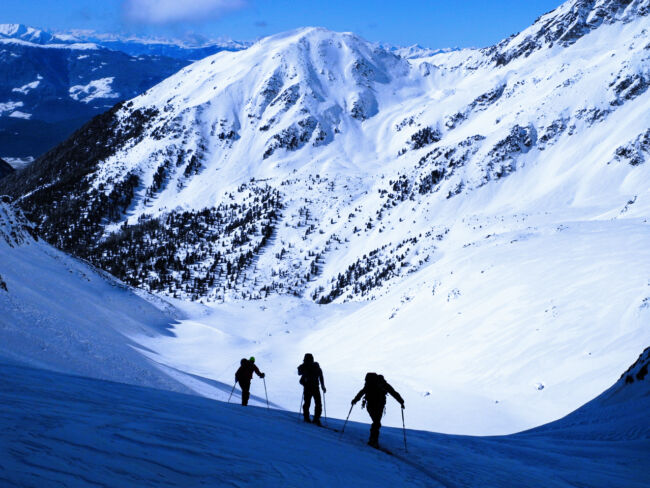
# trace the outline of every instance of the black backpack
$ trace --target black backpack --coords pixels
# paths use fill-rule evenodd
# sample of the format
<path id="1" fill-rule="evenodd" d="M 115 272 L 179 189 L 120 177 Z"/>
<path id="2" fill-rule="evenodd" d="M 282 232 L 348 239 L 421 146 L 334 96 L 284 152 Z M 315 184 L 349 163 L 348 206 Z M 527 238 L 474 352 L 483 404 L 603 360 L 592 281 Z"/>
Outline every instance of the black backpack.
<path id="1" fill-rule="evenodd" d="M 384 376 L 376 373 L 370 372 L 366 374 L 365 380 L 365 384 L 364 388 L 366 392 L 384 393 L 385 395 L 386 389 L 385 385 L 386 383 Z"/>
<path id="2" fill-rule="evenodd" d="M 304 386 L 308 383 L 318 382 L 320 374 L 320 368 L 318 362 L 312 362 L 314 363 L 304 364 L 304 363 L 298 367 L 298 371 L 301 376 L 299 382 L 300 384 Z"/>
<path id="3" fill-rule="evenodd" d="M 236 382 L 239 382 L 240 378 L 240 375 L 246 367 L 248 362 L 249 362 L 246 358 L 242 358 L 240 362 L 240 366 L 236 372 L 235 377 Z"/>

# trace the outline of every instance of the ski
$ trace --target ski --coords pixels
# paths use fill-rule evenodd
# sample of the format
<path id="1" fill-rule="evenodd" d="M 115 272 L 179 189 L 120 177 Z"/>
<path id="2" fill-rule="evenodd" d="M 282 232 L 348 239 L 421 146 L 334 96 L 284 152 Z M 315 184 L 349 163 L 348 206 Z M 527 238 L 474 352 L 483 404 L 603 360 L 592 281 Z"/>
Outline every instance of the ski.
<path id="1" fill-rule="evenodd" d="M 329 430 L 335 432 L 340 432 L 340 430 L 333 427 L 332 427 L 322 424 L 319 425 L 312 422 L 312 424 L 317 426 L 317 427 Z"/>
<path id="2" fill-rule="evenodd" d="M 371 447 L 374 449 L 375 449 L 391 456 L 394 456 L 393 452 L 381 446 L 369 446 Z"/>

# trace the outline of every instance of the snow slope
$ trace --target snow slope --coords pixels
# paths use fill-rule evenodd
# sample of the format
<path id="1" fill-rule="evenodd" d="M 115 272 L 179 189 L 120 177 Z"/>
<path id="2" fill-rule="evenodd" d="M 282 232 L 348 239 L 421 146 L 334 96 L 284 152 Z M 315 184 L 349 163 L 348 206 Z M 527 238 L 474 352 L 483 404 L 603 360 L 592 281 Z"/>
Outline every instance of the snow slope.
<path id="1" fill-rule="evenodd" d="M 349 422 L 343 434 L 300 423 L 293 413 L 251 407 L 247 408 L 174 393 L 66 375 L 0 363 L 0 391 L 5 401 L 0 412 L 0 443 L 7 448 L 0 458 L 0 480 L 7 485 L 36 486 L 59 484 L 66 486 L 193 486 L 205 484 L 223 486 L 400 486 L 571 487 L 575 486 L 640 488 L 650 484 L 650 476 L 645 466 L 650 458 L 650 428 L 646 415 L 650 399 L 648 377 L 625 385 L 622 379 L 603 396 L 564 419 L 532 431 L 511 436 L 477 438 L 408 430 L 408 453 L 404 452 L 401 429 L 382 428 L 381 443 L 395 452 L 393 457 L 365 446 L 368 425 Z M 330 426 L 341 427 L 342 421 L 329 419 Z"/>
<path id="2" fill-rule="evenodd" d="M 4 361 L 29 365 L 49 370 L 184 392 L 191 391 L 162 372 L 153 361 L 145 359 L 131 337 L 136 336 L 173 335 L 171 330 L 175 322 L 172 308 L 161 303 L 162 311 L 109 276 L 57 250 L 41 240 L 35 240 L 31 225 L 5 201 L 0 201 L 0 358 Z"/>
<path id="3" fill-rule="evenodd" d="M 621 365 L 629 363 L 648 340 L 648 272 L 650 237 L 647 230 L 632 223 L 595 223 L 589 224 L 566 223 L 563 229 L 543 227 L 534 232 L 506 234 L 479 245 L 469 246 L 464 254 L 450 253 L 431 266 L 403 281 L 388 297 L 369 302 L 319 305 L 295 298 L 277 297 L 259 301 L 203 306 L 173 302 L 186 312 L 174 329 L 176 338 L 154 337 L 143 341 L 147 349 L 157 352 L 160 361 L 182 371 L 229 383 L 241 357 L 255 355 L 273 392 L 274 401 L 288 410 L 301 402 L 295 370 L 305 352 L 313 353 L 324 369 L 331 411 L 344 412 L 367 371 L 380 371 L 407 400 L 413 427 L 442 432 L 486 435 L 515 432 L 557 419 L 595 397 L 617 378 Z M 400 425 L 399 409 L 388 406 L 387 423 Z M 213 398 L 225 399 L 220 392 L 204 388 L 202 393 Z"/>

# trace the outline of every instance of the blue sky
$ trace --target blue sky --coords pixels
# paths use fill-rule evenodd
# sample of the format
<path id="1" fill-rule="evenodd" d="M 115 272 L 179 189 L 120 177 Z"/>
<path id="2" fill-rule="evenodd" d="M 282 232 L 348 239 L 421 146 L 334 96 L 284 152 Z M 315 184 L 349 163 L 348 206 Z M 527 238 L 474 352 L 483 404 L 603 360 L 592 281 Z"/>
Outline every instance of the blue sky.
<path id="1" fill-rule="evenodd" d="M 381 1 L 359 0 L 300 1 L 280 0 L 2 0 L 0 23 L 20 23 L 57 30 L 78 29 L 92 29 L 98 31 L 168 37 L 185 37 L 196 35 L 212 38 L 224 37 L 239 40 L 254 40 L 260 37 L 304 26 L 321 26 L 338 31 L 353 31 L 371 41 L 379 41 L 397 45 L 419 44 L 434 48 L 450 47 L 487 46 L 530 25 L 537 17 L 561 4 L 561 0 L 463 0 L 453 1 L 425 0 Z"/>

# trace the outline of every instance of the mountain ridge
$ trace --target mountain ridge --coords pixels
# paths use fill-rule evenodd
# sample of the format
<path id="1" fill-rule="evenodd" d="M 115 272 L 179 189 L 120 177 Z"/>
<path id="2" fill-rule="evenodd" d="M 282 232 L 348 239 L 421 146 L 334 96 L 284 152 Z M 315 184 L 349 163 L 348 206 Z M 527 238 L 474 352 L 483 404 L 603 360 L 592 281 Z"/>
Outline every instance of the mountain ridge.
<path id="1" fill-rule="evenodd" d="M 365 176 L 390 165 L 404 168 L 389 171 L 393 176 L 390 185 L 373 189 L 388 200 L 377 211 L 377 217 L 408 199 L 436 199 L 434 194 L 443 186 L 447 200 L 460 193 L 472 191 L 512 174 L 529 159 L 540 158 L 560 139 L 577 131 L 587 132 L 646 93 L 650 80 L 647 55 L 643 49 L 629 53 L 606 90 L 587 88 L 592 94 L 583 106 L 544 109 L 543 104 L 557 105 L 558 93 L 567 93 L 560 103 L 573 104 L 574 85 L 588 86 L 588 77 L 601 77 L 599 59 L 563 78 L 562 91 L 554 93 L 550 76 L 540 90 L 526 78 L 529 62 L 516 83 L 497 72 L 470 90 L 444 88 L 464 76 L 471 80 L 478 60 L 486 71 L 494 56 L 481 50 L 443 53 L 409 62 L 348 33 L 336 34 L 320 28 L 305 28 L 266 38 L 244 52 L 219 54 L 195 64 L 136 99 L 111 111 L 117 125 L 130 125 L 129 116 L 143 125 L 137 129 L 148 139 L 124 137 L 121 149 L 111 151 L 113 161 L 88 170 L 95 173 L 92 191 L 108 186 L 115 177 L 136 193 L 119 208 L 134 213 L 128 219 L 129 225 L 145 214 L 155 218 L 175 207 L 201 209 L 219 200 L 219 192 L 265 178 L 290 180 L 290 172 L 336 175 L 334 179 L 364 182 Z M 641 130 L 635 137 L 617 146 L 611 160 L 627 161 L 640 169 L 647 156 L 646 134 Z M 435 95 L 431 107 L 448 113 L 431 122 L 432 114 L 409 112 L 397 119 L 393 113 L 406 100 L 414 106 L 430 98 L 431 89 Z M 513 99 L 522 104 L 529 90 L 543 102 L 521 117 L 514 117 L 502 109 Z M 221 173 L 218 186 L 202 184 L 201 174 L 209 167 Z M 568 8 L 585 2 L 569 2 L 558 9 L 560 18 Z M 140 163 L 127 153 L 134 153 L 150 152 Z M 387 130 L 384 112 L 391 115 L 393 130 Z M 489 127 L 480 120 L 495 116 L 497 123 Z M 469 66 L 466 70 L 456 68 L 460 58 Z M 523 53 L 517 62 L 525 64 L 530 53 Z M 306 171 L 305 160 L 312 161 L 313 171 Z M 22 185 L 29 187 L 30 176 L 26 174 Z M 509 122 L 497 124 L 503 116 Z"/>
<path id="2" fill-rule="evenodd" d="M 497 65 L 506 65 L 513 57 L 528 56 L 532 52 L 539 49 L 544 45 L 551 47 L 556 42 L 565 47 L 574 43 L 582 37 L 603 24 L 612 24 L 616 22 L 628 23 L 639 17 L 650 15 L 650 3 L 646 0 L 577 0 L 573 2 L 566 2 L 556 9 L 539 17 L 531 27 L 500 42 L 493 48 L 496 52 L 494 56 Z"/>
<path id="3" fill-rule="evenodd" d="M 0 24 L 0 42 L 8 42 L 17 41 L 40 45 L 72 49 L 86 49 L 90 47 L 110 49 L 134 56 L 145 55 L 155 55 L 194 61 L 201 58 L 223 50 L 230 50 L 234 51 L 244 49 L 251 43 L 234 41 L 202 40 L 186 41 L 171 39 L 145 38 L 112 34 L 105 34 L 87 30 L 76 30 L 57 32 L 52 32 L 23 24 Z"/>

